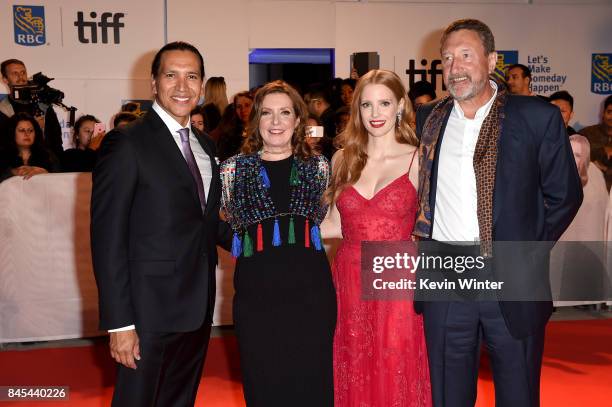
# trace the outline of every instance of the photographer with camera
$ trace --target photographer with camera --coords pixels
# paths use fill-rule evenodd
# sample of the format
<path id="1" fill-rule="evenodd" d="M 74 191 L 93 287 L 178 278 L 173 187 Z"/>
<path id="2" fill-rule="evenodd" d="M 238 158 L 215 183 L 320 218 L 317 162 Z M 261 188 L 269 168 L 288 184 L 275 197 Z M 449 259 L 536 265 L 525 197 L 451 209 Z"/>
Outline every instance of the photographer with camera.
<path id="1" fill-rule="evenodd" d="M 62 130 L 53 107 L 53 103 L 60 103 L 63 98 L 63 93 L 47 86 L 47 83 L 50 79 L 41 74 L 36 74 L 32 81 L 28 81 L 26 66 L 22 61 L 15 59 L 7 59 L 0 64 L 2 80 L 9 88 L 9 95 L 0 102 L 0 145 L 5 148 L 10 138 L 7 127 L 11 117 L 18 113 L 26 113 L 35 117 L 43 131 L 44 145 L 58 157 L 63 153 L 62 141 Z"/>

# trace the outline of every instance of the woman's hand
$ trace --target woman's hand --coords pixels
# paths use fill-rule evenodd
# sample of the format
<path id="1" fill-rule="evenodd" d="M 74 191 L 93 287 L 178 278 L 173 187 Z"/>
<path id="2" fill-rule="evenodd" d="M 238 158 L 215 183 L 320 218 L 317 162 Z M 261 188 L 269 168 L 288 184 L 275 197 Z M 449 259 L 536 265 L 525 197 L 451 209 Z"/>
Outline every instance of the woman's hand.
<path id="1" fill-rule="evenodd" d="M 329 239 L 340 239 L 343 237 L 342 234 L 341 221 L 340 216 L 335 204 L 328 209 L 328 213 L 323 221 L 320 226 L 321 233 L 321 237 L 326 240 Z"/>
<path id="2" fill-rule="evenodd" d="M 49 172 L 45 169 L 40 167 L 33 166 L 23 165 L 12 170 L 13 175 L 18 176 L 23 176 L 23 179 L 26 180 L 37 174 L 44 174 Z"/>
<path id="3" fill-rule="evenodd" d="M 88 148 L 95 151 L 98 150 L 104 138 L 106 133 L 105 132 L 101 132 L 99 133 L 98 133 L 93 136 Z"/>

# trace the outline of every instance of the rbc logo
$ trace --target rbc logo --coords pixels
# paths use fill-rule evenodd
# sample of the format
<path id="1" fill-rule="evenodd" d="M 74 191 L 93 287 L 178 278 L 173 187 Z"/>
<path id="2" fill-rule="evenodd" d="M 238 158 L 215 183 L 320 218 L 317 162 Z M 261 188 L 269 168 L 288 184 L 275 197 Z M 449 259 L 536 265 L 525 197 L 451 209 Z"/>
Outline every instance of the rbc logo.
<path id="1" fill-rule="evenodd" d="M 612 54 L 592 54 L 592 69 L 591 92 L 598 94 L 612 94 Z"/>
<path id="2" fill-rule="evenodd" d="M 14 25 L 14 37 L 17 44 L 25 46 L 37 46 L 46 44 L 44 9 L 44 6 L 33 6 L 13 5 Z"/>
<path id="3" fill-rule="evenodd" d="M 514 50 L 512 51 L 497 51 L 497 62 L 493 74 L 494 77 L 499 80 L 503 83 L 505 83 L 505 78 L 506 70 L 509 65 L 518 64 L 518 51 Z"/>

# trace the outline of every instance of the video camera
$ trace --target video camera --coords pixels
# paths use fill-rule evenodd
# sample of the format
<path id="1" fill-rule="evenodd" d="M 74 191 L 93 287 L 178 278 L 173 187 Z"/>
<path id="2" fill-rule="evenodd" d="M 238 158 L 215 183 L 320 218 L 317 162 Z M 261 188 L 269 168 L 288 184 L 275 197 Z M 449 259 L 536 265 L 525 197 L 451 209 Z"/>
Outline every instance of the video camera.
<path id="1" fill-rule="evenodd" d="M 25 85 L 16 85 L 12 87 L 12 99 L 23 103 L 27 103 L 31 105 L 33 112 L 35 116 L 45 115 L 38 104 L 41 103 L 48 105 L 54 104 L 66 108 L 70 113 L 69 126 L 73 126 L 74 122 L 74 115 L 77 109 L 72 106 L 68 107 L 62 102 L 65 96 L 63 92 L 48 85 L 54 78 L 50 78 L 40 72 L 33 75 L 32 79 Z"/>

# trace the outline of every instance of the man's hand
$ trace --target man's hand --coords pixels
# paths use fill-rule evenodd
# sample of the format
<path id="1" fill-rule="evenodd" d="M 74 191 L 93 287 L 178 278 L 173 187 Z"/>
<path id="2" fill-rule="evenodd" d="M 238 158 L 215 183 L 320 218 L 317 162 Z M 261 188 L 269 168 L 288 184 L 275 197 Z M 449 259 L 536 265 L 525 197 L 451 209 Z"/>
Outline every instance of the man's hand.
<path id="1" fill-rule="evenodd" d="M 40 167 L 23 165 L 19 167 L 12 170 L 13 175 L 18 176 L 23 176 L 23 179 L 26 180 L 37 174 L 43 174 L 49 172 L 45 169 Z"/>
<path id="2" fill-rule="evenodd" d="M 130 330 L 110 333 L 110 352 L 113 359 L 119 363 L 129 368 L 133 369 L 137 368 L 135 360 L 140 360 L 140 356 L 139 339 L 135 329 Z"/>

